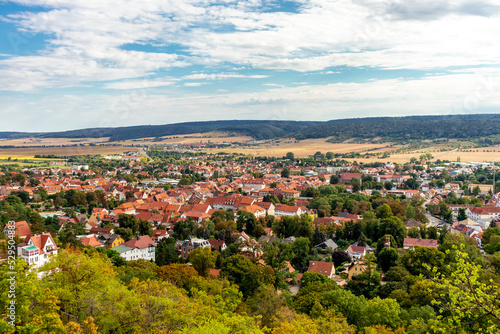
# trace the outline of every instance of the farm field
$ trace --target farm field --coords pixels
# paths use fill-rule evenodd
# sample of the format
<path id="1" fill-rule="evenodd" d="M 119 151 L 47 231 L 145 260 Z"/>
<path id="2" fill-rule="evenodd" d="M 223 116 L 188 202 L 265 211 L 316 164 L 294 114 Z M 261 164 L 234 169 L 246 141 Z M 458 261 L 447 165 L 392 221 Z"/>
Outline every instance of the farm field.
<path id="1" fill-rule="evenodd" d="M 224 142 L 228 143 L 253 141 L 253 138 L 248 136 L 231 136 L 230 134 L 218 132 L 212 132 L 208 133 L 198 133 L 183 135 L 169 136 L 161 137 L 162 141 L 156 140 L 152 137 L 134 140 L 118 141 L 118 143 L 125 145 L 150 144 L 171 144 L 175 143 L 182 144 L 205 143 L 224 143 Z"/>
<path id="2" fill-rule="evenodd" d="M 0 140 L 0 146 L 49 146 L 70 145 L 81 144 L 98 143 L 107 142 L 110 137 L 104 137 L 102 138 L 25 138 L 5 140 Z"/>
<path id="3" fill-rule="evenodd" d="M 363 152 L 371 152 L 371 150 L 380 149 L 388 146 L 390 143 L 378 144 L 365 144 L 343 143 L 327 143 L 325 138 L 321 138 L 319 139 L 309 139 L 298 141 L 288 139 L 286 140 L 278 140 L 268 144 L 262 144 L 258 146 L 248 146 L 237 148 L 232 147 L 223 149 L 208 149 L 204 151 L 212 153 L 218 152 L 237 153 L 250 154 L 256 156 L 283 157 L 288 152 L 293 152 L 296 157 L 305 157 L 319 151 L 323 153 L 330 151 L 336 153 Z"/>
<path id="4" fill-rule="evenodd" d="M 4 160 L 9 158 L 14 159 L 28 159 L 33 160 L 35 155 L 39 154 L 42 155 L 55 155 L 59 156 L 78 155 L 117 154 L 119 154 L 130 151 L 138 151 L 138 148 L 118 146 L 108 146 L 102 145 L 100 146 L 91 146 L 59 147 L 41 147 L 19 148 L 7 148 L 0 149 L 0 159 Z M 56 159 L 48 159 L 51 160 L 58 160 Z"/>

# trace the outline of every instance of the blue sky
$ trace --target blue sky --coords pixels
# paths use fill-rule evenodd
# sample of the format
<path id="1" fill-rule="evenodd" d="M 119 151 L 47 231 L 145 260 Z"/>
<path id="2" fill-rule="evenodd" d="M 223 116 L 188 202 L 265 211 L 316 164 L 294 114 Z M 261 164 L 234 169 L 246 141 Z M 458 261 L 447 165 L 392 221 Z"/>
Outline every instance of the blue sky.
<path id="1" fill-rule="evenodd" d="M 354 117 L 444 114 L 498 113 L 500 105 L 500 33 L 500 7 L 495 0 L 414 1 L 396 0 L 228 1 L 194 0 L 150 0 L 146 2 L 117 0 L 0 0 L 0 131 L 54 131 L 92 127 L 161 124 L 189 121 L 229 119 L 324 120 Z"/>

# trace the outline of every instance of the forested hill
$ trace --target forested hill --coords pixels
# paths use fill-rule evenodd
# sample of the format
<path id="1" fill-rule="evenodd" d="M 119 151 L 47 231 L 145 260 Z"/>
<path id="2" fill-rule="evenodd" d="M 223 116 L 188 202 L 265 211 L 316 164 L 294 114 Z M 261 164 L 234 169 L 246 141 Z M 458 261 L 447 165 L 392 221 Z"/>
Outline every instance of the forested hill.
<path id="1" fill-rule="evenodd" d="M 238 135 L 250 136 L 258 140 L 288 137 L 294 137 L 298 139 L 333 137 L 333 141 L 343 141 L 351 138 L 368 139 L 379 137 L 388 141 L 406 139 L 432 139 L 441 138 L 472 139 L 500 135 L 500 114 L 483 114 L 479 115 L 451 115 L 431 116 L 381 117 L 333 120 L 325 122 L 315 121 L 282 121 L 260 120 L 236 120 L 189 122 L 161 125 L 146 125 L 112 128 L 95 128 L 58 132 L 38 133 L 0 132 L 0 138 L 20 138 L 29 137 L 52 138 L 91 138 L 110 137 L 110 141 L 189 134 L 194 133 L 204 133 L 214 131 L 223 131 Z"/>
<path id="2" fill-rule="evenodd" d="M 0 138 L 20 138 L 33 136 L 43 138 L 91 138 L 110 137 L 109 141 L 113 141 L 151 137 L 155 137 L 201 133 L 216 131 L 230 132 L 236 135 L 243 135 L 250 136 L 258 140 L 283 137 L 289 136 L 305 128 L 322 123 L 323 122 L 295 121 L 244 120 L 226 120 L 224 121 L 190 122 L 160 125 L 146 125 L 112 128 L 92 128 L 59 132 L 39 133 L 0 132 Z"/>
<path id="3" fill-rule="evenodd" d="M 472 115 L 420 116 L 389 118 L 390 117 L 370 118 L 336 120 L 309 127 L 301 130 L 294 137 L 298 139 L 333 137 L 333 141 L 342 141 L 353 138 L 366 139 L 380 137 L 387 140 L 416 139 L 418 140 L 444 138 L 469 139 L 500 135 L 500 114 L 490 114 L 486 115 Z"/>

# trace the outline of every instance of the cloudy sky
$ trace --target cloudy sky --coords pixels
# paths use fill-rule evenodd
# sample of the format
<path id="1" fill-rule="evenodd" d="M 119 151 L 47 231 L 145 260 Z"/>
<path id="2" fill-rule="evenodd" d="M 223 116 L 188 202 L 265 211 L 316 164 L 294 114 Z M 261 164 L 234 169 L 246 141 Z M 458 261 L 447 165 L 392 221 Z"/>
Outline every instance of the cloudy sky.
<path id="1" fill-rule="evenodd" d="M 500 6 L 497 0 L 387 0 L 236 1 L 192 0 L 26 0 L 10 1 L 0 0 L 0 131 L 51 131 L 93 127 L 175 123 L 185 121 L 231 119 L 320 120 L 357 117 L 444 114 L 498 113 L 500 108 Z"/>

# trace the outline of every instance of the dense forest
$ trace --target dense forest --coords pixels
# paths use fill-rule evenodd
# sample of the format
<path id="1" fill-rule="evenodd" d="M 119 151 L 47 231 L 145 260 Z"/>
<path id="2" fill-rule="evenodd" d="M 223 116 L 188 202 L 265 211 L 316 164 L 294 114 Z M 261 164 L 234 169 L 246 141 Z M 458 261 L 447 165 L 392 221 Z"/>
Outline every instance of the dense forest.
<path id="1" fill-rule="evenodd" d="M 479 115 L 455 115 L 365 118 L 332 120 L 327 122 L 311 121 L 280 121 L 258 120 L 238 120 L 195 122 L 190 122 L 162 125 L 149 125 L 113 128 L 93 128 L 60 132 L 38 133 L 0 132 L 0 138 L 19 138 L 31 136 L 46 138 L 89 138 L 110 137 L 109 141 L 178 135 L 216 131 L 221 131 L 233 134 L 250 136 L 257 140 L 290 137 L 300 139 L 333 137 L 333 141 L 338 142 L 353 138 L 362 139 L 381 138 L 388 141 L 436 139 L 441 138 L 450 138 L 468 140 L 479 140 L 488 145 L 497 144 L 500 133 L 500 114 L 481 114 Z"/>

